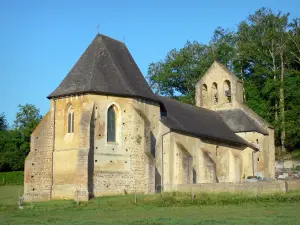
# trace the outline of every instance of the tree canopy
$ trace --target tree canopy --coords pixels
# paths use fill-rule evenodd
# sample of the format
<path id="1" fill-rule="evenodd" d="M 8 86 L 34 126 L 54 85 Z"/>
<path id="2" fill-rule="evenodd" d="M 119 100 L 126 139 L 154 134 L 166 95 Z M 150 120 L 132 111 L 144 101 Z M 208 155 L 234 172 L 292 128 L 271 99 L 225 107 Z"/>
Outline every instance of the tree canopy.
<path id="1" fill-rule="evenodd" d="M 31 134 L 42 118 L 39 109 L 34 106 L 35 105 L 28 104 L 24 105 L 19 105 L 19 110 L 17 113 L 13 128 L 12 129 L 8 129 L 7 121 L 3 113 L 0 117 L 0 125 L 3 121 L 4 126 L 1 126 L 0 133 L 0 171 L 16 171 L 24 169 L 24 162 L 26 157 L 30 150 L 30 136 Z"/>
<path id="2" fill-rule="evenodd" d="M 5 116 L 3 112 L 1 115 L 0 113 L 0 131 L 3 131 L 8 129 L 8 124 Z"/>

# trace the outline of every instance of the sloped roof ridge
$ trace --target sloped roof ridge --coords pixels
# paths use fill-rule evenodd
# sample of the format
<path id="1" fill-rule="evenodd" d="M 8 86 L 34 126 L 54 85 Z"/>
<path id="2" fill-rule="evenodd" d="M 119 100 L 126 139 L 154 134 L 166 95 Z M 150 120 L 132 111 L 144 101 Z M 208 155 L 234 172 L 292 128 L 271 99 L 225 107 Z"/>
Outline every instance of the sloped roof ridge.
<path id="1" fill-rule="evenodd" d="M 162 102 L 167 111 L 167 115 L 162 117 L 161 121 L 168 127 L 172 130 L 182 132 L 190 135 L 195 136 L 217 140 L 229 143 L 235 143 L 241 145 L 252 147 L 249 143 L 234 133 L 228 125 L 223 121 L 221 117 L 217 112 L 199 107 L 195 106 L 162 96 L 156 95 Z M 180 110 L 184 110 L 181 113 Z"/>
<path id="2" fill-rule="evenodd" d="M 198 83 L 202 82 L 202 81 L 209 73 L 212 69 L 215 64 L 216 64 L 222 68 L 226 72 L 235 79 L 238 80 L 238 81 L 243 83 L 243 81 L 241 80 L 232 72 L 224 65 L 220 62 L 216 60 L 213 63 L 203 75 L 198 82 Z"/>
<path id="3" fill-rule="evenodd" d="M 99 36 L 103 42 L 104 46 L 106 49 L 110 59 L 111 59 L 119 70 L 117 72 L 121 75 L 120 70 L 119 72 L 120 68 L 119 66 L 116 62 L 114 58 L 115 57 L 112 57 L 111 53 L 107 45 L 106 39 L 113 39 L 111 40 L 118 42 L 116 43 L 123 44 L 123 45 L 125 44 L 117 40 L 101 34 L 99 34 L 95 37 Z M 95 77 L 94 73 L 91 77 L 90 87 L 90 91 L 92 91 L 92 86 L 93 82 L 92 81 Z M 121 76 L 120 77 L 123 81 L 125 83 L 128 85 L 128 81 L 127 83 L 123 76 Z M 94 60 L 95 62 L 95 58 L 94 56 Z M 95 53 L 96 55 L 96 50 Z"/>
<path id="4" fill-rule="evenodd" d="M 269 134 L 268 133 L 264 128 L 262 128 L 260 124 L 250 117 L 247 114 L 242 108 L 238 108 L 236 109 L 218 110 L 217 112 L 228 126 L 235 132 L 249 132 L 253 131 L 261 133 L 265 135 Z"/>
<path id="5" fill-rule="evenodd" d="M 110 39 L 116 42 L 120 42 L 118 43 L 125 45 L 125 43 L 121 41 L 106 35 L 99 33 L 95 36 L 97 37 L 98 36 L 102 38 L 105 38 Z"/>
<path id="6" fill-rule="evenodd" d="M 239 77 L 238 78 L 236 74 L 235 74 L 226 67 L 225 65 L 218 61 L 215 62 L 227 72 L 241 82 L 244 82 L 240 80 Z"/>
<path id="7" fill-rule="evenodd" d="M 115 64 L 118 67 L 119 71 L 118 70 L 119 74 L 121 70 L 124 72 L 123 68 L 121 66 L 115 59 L 112 55 L 110 51 L 108 51 L 108 53 L 110 56 L 110 57 Z M 134 94 L 135 94 L 133 90 L 132 89 L 131 85 L 125 80 L 123 76 L 120 76 L 120 77 L 123 81 L 123 82 L 127 84 L 127 89 Z M 125 44 L 122 42 L 106 36 L 103 37 L 109 38 L 113 40 L 118 42 L 120 45 L 128 50 Z M 108 50 L 107 42 L 106 41 L 108 40 L 103 39 L 105 46 L 107 49 Z"/>
<path id="8" fill-rule="evenodd" d="M 92 64 L 90 73 L 92 73 L 93 69 L 95 65 L 95 61 L 96 51 L 94 51 L 93 60 L 93 66 Z M 92 82 L 94 75 L 92 74 L 90 78 L 89 87 L 88 89 L 91 90 L 92 88 Z M 92 42 L 91 44 L 96 44 Z"/>
<path id="9" fill-rule="evenodd" d="M 200 107 L 187 103 L 179 101 L 175 99 L 169 98 L 171 97 L 161 96 L 156 94 L 156 96 L 161 97 L 159 98 L 164 98 L 171 101 L 181 104 L 183 106 L 189 107 L 199 110 L 203 110 L 203 111 L 215 113 L 217 116 L 218 114 L 213 110 L 208 109 L 201 107 Z"/>

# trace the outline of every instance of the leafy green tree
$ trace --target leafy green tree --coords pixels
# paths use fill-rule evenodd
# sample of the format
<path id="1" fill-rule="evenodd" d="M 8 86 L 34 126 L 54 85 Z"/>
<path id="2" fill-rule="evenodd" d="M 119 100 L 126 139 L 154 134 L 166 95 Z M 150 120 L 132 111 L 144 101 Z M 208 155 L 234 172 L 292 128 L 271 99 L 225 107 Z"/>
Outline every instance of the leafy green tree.
<path id="1" fill-rule="evenodd" d="M 24 162 L 27 155 L 30 150 L 30 136 L 33 131 L 40 121 L 42 117 L 39 111 L 35 106 L 30 104 L 23 105 L 19 105 L 19 110 L 16 116 L 13 129 L 9 130 L 8 129 L 4 129 L 0 131 L 0 171 L 16 171 L 24 169 Z M 2 121 L 6 121 L 3 115 L 4 120 Z M 3 127 L 7 128 L 7 125 Z M 6 122 L 3 124 L 7 124 Z"/>
<path id="2" fill-rule="evenodd" d="M 218 27 L 214 32 L 213 36 L 210 42 L 210 48 L 212 56 L 214 61 L 217 61 L 225 65 L 226 65 L 229 70 L 233 71 L 235 62 L 237 59 L 237 47 L 236 49 L 237 41 L 237 35 L 235 32 L 228 29 L 225 29 L 221 27 Z"/>
<path id="3" fill-rule="evenodd" d="M 299 66 L 300 62 L 300 18 L 295 18 L 297 19 L 293 19 L 293 20 L 289 25 L 290 29 L 288 33 L 289 43 L 289 50 L 292 56 L 292 63 L 297 63 Z"/>
<path id="4" fill-rule="evenodd" d="M 243 68 L 246 72 L 246 76 L 252 76 L 248 78 L 255 81 L 262 91 L 261 95 L 264 99 L 268 98 L 269 109 L 271 109 L 274 113 L 274 117 L 272 120 L 276 128 L 276 133 L 280 140 L 282 150 L 285 150 L 285 140 L 286 136 L 285 117 L 284 77 L 288 76 L 287 71 L 289 62 L 288 53 L 288 24 L 289 13 L 285 14 L 281 12 L 275 13 L 271 9 L 261 8 L 253 14 L 249 16 L 247 21 L 241 22 L 238 28 L 238 51 L 246 64 L 243 64 Z M 277 115 L 279 111 L 280 116 Z"/>
<path id="5" fill-rule="evenodd" d="M 16 119 L 14 122 L 14 128 L 20 132 L 22 140 L 22 144 L 20 146 L 20 151 L 22 152 L 26 155 L 29 153 L 30 149 L 30 138 L 31 134 L 39 123 L 41 121 L 42 117 L 40 113 L 40 110 L 33 105 L 32 104 L 28 104 L 24 105 L 20 105 L 18 106 L 19 110 L 16 115 Z"/>
<path id="6" fill-rule="evenodd" d="M 299 111 L 300 100 L 299 96 L 300 91 L 299 87 L 300 71 L 300 19 L 298 18 L 289 21 L 289 13 L 274 12 L 270 9 L 265 8 L 261 8 L 251 15 L 245 20 L 238 23 L 237 32 L 219 27 L 215 31 L 208 46 L 197 42 L 187 42 L 183 48 L 170 50 L 165 59 L 159 62 L 150 64 L 147 78 L 153 90 L 157 93 L 171 97 L 194 105 L 195 86 L 196 82 L 201 78 L 206 71 L 215 60 L 222 63 L 237 76 L 244 81 L 244 90 L 245 103 L 266 120 L 275 126 L 276 146 L 281 146 L 282 151 L 286 149 L 291 150 L 300 148 L 299 126 L 300 110 Z"/>
<path id="7" fill-rule="evenodd" d="M 16 130 L 8 130 L 6 131 L 0 131 L 0 171 L 14 171 L 23 170 L 24 166 L 24 162 L 26 155 L 22 152 L 20 151 L 20 147 L 22 144 L 22 139 L 20 133 Z"/>
<path id="8" fill-rule="evenodd" d="M 156 93 L 174 98 L 176 98 L 188 103 L 194 104 L 195 89 L 195 85 L 199 79 L 209 67 L 212 63 L 213 59 L 209 53 L 208 45 L 203 45 L 196 42 L 190 42 L 188 41 L 182 49 L 178 50 L 174 49 L 169 52 L 164 60 L 160 62 L 155 63 L 151 63 L 148 70 L 148 76 L 147 78 L 150 85 L 154 90 L 155 94 Z"/>
<path id="9" fill-rule="evenodd" d="M 3 131 L 8 129 L 8 124 L 5 116 L 3 112 L 1 115 L 0 113 L 0 131 Z"/>
<path id="10" fill-rule="evenodd" d="M 300 85 L 300 74 L 297 73 L 292 75 L 290 73 L 289 75 L 285 80 L 285 110 L 286 132 L 286 138 L 285 142 L 287 150 L 300 149 L 300 93 L 299 89 Z"/>

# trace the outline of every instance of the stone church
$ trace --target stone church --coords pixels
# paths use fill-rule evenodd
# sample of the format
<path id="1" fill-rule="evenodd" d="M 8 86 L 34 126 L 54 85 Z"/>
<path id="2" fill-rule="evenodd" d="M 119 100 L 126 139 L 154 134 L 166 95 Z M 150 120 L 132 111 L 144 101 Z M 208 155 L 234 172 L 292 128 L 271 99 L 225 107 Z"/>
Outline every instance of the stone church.
<path id="1" fill-rule="evenodd" d="M 31 135 L 31 148 L 25 162 L 24 194 L 25 200 L 71 199 L 75 198 L 84 201 L 96 196 L 136 193 L 151 193 L 176 190 L 176 186 L 182 184 L 228 182 L 241 182 L 243 178 L 254 175 L 274 179 L 275 168 L 274 139 L 274 129 L 243 103 L 243 82 L 216 61 L 196 85 L 196 106 L 185 104 L 153 93 L 124 43 L 103 35 L 98 34 L 61 83 L 48 97 L 50 101 L 50 109 Z"/>

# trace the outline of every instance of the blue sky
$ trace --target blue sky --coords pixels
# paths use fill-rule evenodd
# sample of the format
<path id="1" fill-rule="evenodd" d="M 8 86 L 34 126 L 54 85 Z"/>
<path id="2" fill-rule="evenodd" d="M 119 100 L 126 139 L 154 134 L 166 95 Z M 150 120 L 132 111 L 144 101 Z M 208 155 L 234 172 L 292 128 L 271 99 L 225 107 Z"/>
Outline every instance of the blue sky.
<path id="1" fill-rule="evenodd" d="M 246 19 L 248 15 L 261 7 L 268 7 L 275 11 L 291 12 L 291 17 L 300 17 L 300 0 L 259 0 L 245 1 L 237 0 L 217 1 L 188 0 L 182 1 L 165 1 L 161 0 L 145 1 L 136 0 L 132 1 L 116 0 L 108 1 L 94 0 L 70 1 L 64 0 L 40 1 L 0 0 L 0 77 L 0 113 L 4 112 L 11 125 L 15 118 L 18 104 L 23 104 L 29 103 L 37 106 L 43 115 L 48 111 L 50 105 L 47 97 L 59 84 L 97 34 L 97 25 L 100 24 L 100 33 L 107 35 L 119 40 L 125 40 L 126 44 L 137 63 L 143 74 L 147 74 L 148 65 L 152 62 L 156 62 L 164 58 L 168 51 L 174 48 L 181 48 L 189 40 L 195 40 L 202 43 L 208 43 L 215 29 L 219 26 L 226 28 L 235 28 L 240 21 Z"/>

